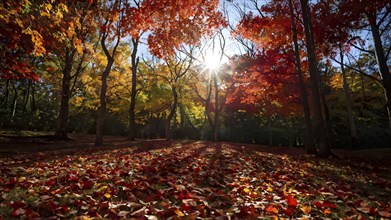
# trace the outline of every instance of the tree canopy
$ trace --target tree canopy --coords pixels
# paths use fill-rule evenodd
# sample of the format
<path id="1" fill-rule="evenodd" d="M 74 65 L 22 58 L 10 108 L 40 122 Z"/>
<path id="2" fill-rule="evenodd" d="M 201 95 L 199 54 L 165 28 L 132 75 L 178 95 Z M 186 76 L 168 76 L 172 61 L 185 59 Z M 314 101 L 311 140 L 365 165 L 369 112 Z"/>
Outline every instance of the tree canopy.
<path id="1" fill-rule="evenodd" d="M 0 4 L 0 58 L 0 92 L 1 130 L 53 130 L 58 139 L 67 139 L 68 132 L 97 133 L 97 145 L 103 145 L 102 134 L 126 135 L 129 139 L 142 138 L 178 138 L 209 139 L 289 146 L 306 146 L 309 152 L 330 155 L 330 148 L 351 147 L 368 148 L 389 146 L 390 136 L 390 41 L 390 3 L 386 1 L 344 1 L 270 0 L 265 2 L 254 0 L 239 1 L 197 0 L 140 0 L 24 1 L 5 1 Z M 236 49 L 227 49 L 229 45 L 236 45 Z M 210 61 L 217 65 L 212 71 Z"/>

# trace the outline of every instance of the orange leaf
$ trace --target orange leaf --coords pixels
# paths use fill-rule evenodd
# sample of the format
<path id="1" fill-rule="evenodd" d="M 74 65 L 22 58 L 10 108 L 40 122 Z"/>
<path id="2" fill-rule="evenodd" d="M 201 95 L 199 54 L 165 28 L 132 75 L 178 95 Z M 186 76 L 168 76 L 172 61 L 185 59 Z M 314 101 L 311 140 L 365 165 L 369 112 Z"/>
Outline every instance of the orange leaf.
<path id="1" fill-rule="evenodd" d="M 269 206 L 264 210 L 267 212 L 274 214 L 278 214 L 279 210 L 278 212 L 278 209 L 271 205 Z"/>
<path id="2" fill-rule="evenodd" d="M 311 206 L 307 205 L 304 206 L 300 208 L 303 213 L 307 215 L 310 213 L 312 209 Z"/>
<path id="3" fill-rule="evenodd" d="M 325 215 L 330 214 L 332 213 L 330 209 L 328 208 L 327 208 L 323 210 L 323 214 L 327 214 Z"/>

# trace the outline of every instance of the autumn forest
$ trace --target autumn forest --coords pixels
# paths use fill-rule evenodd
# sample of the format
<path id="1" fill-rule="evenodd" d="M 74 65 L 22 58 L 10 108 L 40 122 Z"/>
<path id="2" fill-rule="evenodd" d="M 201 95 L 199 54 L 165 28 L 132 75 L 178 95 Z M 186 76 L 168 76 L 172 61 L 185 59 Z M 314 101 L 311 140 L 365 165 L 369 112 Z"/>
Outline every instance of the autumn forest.
<path id="1" fill-rule="evenodd" d="M 391 83 L 391 3 L 387 0 L 25 0 L 15 1 L 1 0 L 0 8 L 0 219 L 258 219 L 386 219 L 391 217 Z"/>

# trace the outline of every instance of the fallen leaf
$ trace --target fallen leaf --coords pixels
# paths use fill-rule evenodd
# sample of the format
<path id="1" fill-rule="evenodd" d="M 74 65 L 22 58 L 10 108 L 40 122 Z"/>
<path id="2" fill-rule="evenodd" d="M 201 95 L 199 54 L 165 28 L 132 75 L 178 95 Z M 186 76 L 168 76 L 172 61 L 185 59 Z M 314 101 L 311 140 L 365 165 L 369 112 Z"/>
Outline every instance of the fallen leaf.
<path id="1" fill-rule="evenodd" d="M 117 215 L 121 217 L 125 217 L 131 212 L 125 211 L 120 211 Z"/>
<path id="2" fill-rule="evenodd" d="M 387 211 L 379 211 L 378 214 L 383 217 L 390 218 L 391 217 L 391 213 Z"/>
<path id="3" fill-rule="evenodd" d="M 332 208 L 336 209 L 338 207 L 336 205 L 330 202 L 326 201 L 322 203 L 322 207 L 325 207 Z"/>
<path id="4" fill-rule="evenodd" d="M 288 198 L 286 198 L 288 206 L 297 207 L 298 203 L 296 199 L 295 199 L 290 195 L 288 196 L 286 197 Z"/>
<path id="5" fill-rule="evenodd" d="M 182 210 L 177 209 L 176 208 L 175 213 L 178 215 L 176 216 L 182 217 L 186 215 L 181 211 Z"/>
<path id="6" fill-rule="evenodd" d="M 362 212 L 367 214 L 370 213 L 370 207 L 359 207 L 356 209 Z"/>
<path id="7" fill-rule="evenodd" d="M 305 205 L 300 208 L 300 209 L 303 213 L 307 215 L 311 213 L 312 209 L 311 206 L 307 205 Z"/>
<path id="8" fill-rule="evenodd" d="M 108 193 L 105 193 L 104 196 L 105 197 L 108 199 L 112 198 L 110 197 L 112 196 Z"/>
<path id="9" fill-rule="evenodd" d="M 90 220 L 92 219 L 87 216 L 80 216 L 73 219 L 74 220 Z"/>
<path id="10" fill-rule="evenodd" d="M 247 188 L 244 188 L 243 191 L 248 194 L 252 191 L 251 190 Z"/>
<path id="11" fill-rule="evenodd" d="M 287 208 L 289 209 L 284 209 L 284 212 L 287 216 L 292 217 L 294 210 L 291 208 Z"/>
<path id="12" fill-rule="evenodd" d="M 149 220 L 158 220 L 158 218 L 156 216 L 152 215 L 145 215 L 145 217 Z"/>
<path id="13" fill-rule="evenodd" d="M 18 180 L 18 182 L 23 182 L 27 180 L 27 178 L 25 177 L 20 177 Z"/>
<path id="14" fill-rule="evenodd" d="M 25 214 L 26 210 L 22 208 L 19 208 L 17 209 L 12 212 L 12 216 L 15 217 L 17 217 L 21 215 Z"/>
<path id="15" fill-rule="evenodd" d="M 328 208 L 327 208 L 323 210 L 323 214 L 327 215 L 332 213 L 330 209 Z"/>
<path id="16" fill-rule="evenodd" d="M 278 209 L 271 205 L 269 206 L 264 210 L 267 212 L 274 214 L 278 214 L 279 213 Z"/>
<path id="17" fill-rule="evenodd" d="M 53 197 L 49 196 L 50 195 L 43 195 L 39 197 L 42 199 L 40 200 L 47 200 Z"/>
<path id="18" fill-rule="evenodd" d="M 313 203 L 315 206 L 319 208 L 322 207 L 322 203 L 319 201 L 317 201 Z"/>

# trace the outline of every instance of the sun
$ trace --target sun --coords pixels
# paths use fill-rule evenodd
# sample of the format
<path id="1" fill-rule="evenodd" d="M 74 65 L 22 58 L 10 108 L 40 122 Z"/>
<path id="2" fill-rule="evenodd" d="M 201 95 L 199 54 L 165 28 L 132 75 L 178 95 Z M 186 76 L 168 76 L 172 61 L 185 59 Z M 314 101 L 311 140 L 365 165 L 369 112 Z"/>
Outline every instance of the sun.
<path id="1" fill-rule="evenodd" d="M 213 53 L 207 53 L 204 60 L 204 64 L 206 68 L 207 69 L 212 70 L 216 70 L 220 67 L 221 63 L 221 56 L 218 55 Z"/>

